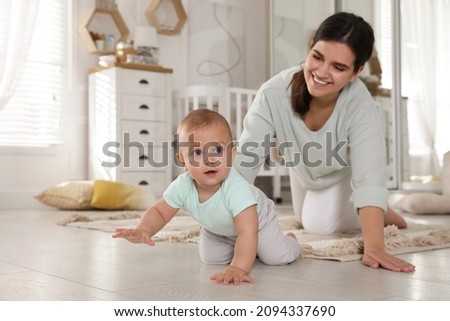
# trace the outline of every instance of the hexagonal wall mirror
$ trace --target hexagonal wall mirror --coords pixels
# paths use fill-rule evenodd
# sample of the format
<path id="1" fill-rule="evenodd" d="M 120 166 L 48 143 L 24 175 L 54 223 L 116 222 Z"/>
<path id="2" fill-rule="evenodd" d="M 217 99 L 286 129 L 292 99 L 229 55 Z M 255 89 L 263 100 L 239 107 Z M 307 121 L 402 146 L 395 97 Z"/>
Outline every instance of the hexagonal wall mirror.
<path id="1" fill-rule="evenodd" d="M 115 44 L 120 41 L 126 41 L 129 35 L 129 30 L 118 10 L 100 7 L 95 7 L 85 16 L 84 20 L 80 23 L 78 31 L 80 36 L 88 49 L 90 53 L 105 54 L 114 52 Z M 99 48 L 93 37 L 94 34 L 100 35 L 111 36 L 113 40 L 109 45 L 110 47 Z"/>
<path id="2" fill-rule="evenodd" d="M 154 26 L 160 34 L 172 35 L 180 32 L 184 24 L 187 19 L 187 16 L 183 6 L 180 0 L 153 0 L 146 12 L 146 17 L 150 25 Z"/>

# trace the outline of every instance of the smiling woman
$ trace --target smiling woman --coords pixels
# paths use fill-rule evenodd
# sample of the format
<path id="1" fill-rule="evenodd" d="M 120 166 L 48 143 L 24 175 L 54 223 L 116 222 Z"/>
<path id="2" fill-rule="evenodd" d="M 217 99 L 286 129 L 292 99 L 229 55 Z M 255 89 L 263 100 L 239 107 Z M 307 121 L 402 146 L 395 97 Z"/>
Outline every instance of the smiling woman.
<path id="1" fill-rule="evenodd" d="M 363 82 L 357 77 L 372 54 L 374 43 L 373 29 L 362 17 L 346 12 L 338 12 L 326 18 L 319 26 L 312 39 L 309 53 L 304 64 L 295 66 L 280 72 L 261 86 L 244 120 L 244 129 L 239 141 L 240 146 L 251 143 L 262 143 L 266 137 L 276 138 L 278 144 L 291 143 L 291 148 L 283 155 L 288 163 L 301 151 L 305 149 L 305 145 L 315 147 L 308 149 L 308 155 L 302 155 L 304 161 L 289 169 L 290 173 L 292 200 L 295 214 L 307 231 L 322 234 L 343 232 L 359 227 L 363 229 L 365 251 L 362 263 L 374 268 L 382 266 L 393 271 L 412 272 L 414 266 L 387 253 L 383 241 L 383 226 L 393 224 L 401 228 L 407 227 L 405 220 L 387 206 L 388 192 L 384 174 L 385 156 L 385 147 L 381 122 L 374 101 Z M 239 152 L 235 163 L 238 169 L 249 181 L 253 181 L 263 161 L 268 155 L 266 150 L 257 148 Z M 256 153 L 260 164 L 254 167 L 242 166 L 250 157 L 255 158 Z M 334 155 L 339 155 L 344 162 L 338 162 Z"/>

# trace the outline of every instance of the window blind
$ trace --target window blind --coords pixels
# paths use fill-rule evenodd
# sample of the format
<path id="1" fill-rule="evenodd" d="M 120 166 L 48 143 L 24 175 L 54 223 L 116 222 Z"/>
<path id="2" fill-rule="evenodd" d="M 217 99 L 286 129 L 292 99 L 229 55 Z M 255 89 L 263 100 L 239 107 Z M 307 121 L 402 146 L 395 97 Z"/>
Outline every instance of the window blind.
<path id="1" fill-rule="evenodd" d="M 64 60 L 67 55 L 66 42 L 67 1 L 53 0 L 40 0 L 36 23 L 33 33 L 30 49 L 23 72 L 18 82 L 15 92 L 4 108 L 0 110 L 0 146 L 45 146 L 61 143 L 61 128 L 60 124 L 61 114 L 64 98 L 65 81 Z M 16 39 L 20 39 L 20 34 L 16 34 Z"/>

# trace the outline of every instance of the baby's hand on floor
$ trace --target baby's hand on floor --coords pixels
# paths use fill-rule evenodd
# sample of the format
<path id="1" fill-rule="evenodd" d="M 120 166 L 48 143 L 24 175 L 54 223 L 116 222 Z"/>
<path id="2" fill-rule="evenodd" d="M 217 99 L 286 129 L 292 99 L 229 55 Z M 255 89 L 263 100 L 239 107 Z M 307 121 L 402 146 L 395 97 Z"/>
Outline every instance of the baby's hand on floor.
<path id="1" fill-rule="evenodd" d="M 154 246 L 155 244 L 150 237 L 148 233 L 142 230 L 136 229 L 131 229 L 117 228 L 116 230 L 116 234 L 112 235 L 113 238 L 123 238 L 133 243 L 143 243 L 147 244 L 151 246 Z"/>
<path id="2" fill-rule="evenodd" d="M 231 284 L 238 285 L 242 282 L 254 283 L 253 279 L 249 276 L 247 272 L 243 270 L 236 267 L 230 266 L 228 267 L 222 271 L 213 275 L 210 279 L 215 283 L 219 284 L 222 283 L 225 285 Z"/>

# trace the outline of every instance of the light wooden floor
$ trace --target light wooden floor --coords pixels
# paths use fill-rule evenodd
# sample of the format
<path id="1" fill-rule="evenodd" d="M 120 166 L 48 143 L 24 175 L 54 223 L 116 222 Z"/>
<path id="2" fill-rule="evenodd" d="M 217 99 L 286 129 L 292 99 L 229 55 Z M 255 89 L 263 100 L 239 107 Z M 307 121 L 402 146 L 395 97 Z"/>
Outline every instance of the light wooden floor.
<path id="1" fill-rule="evenodd" d="M 122 240 L 113 240 L 109 233 L 58 226 L 55 222 L 71 214 L 71 212 L 48 211 L 0 211 L 0 300 L 49 300 L 53 301 L 92 300 L 123 301 L 158 300 L 257 300 L 308 301 L 323 300 L 416 300 L 438 301 L 450 299 L 450 249 L 430 251 L 404 255 L 401 257 L 414 263 L 417 268 L 416 272 L 408 274 L 390 272 L 383 269 L 375 270 L 365 267 L 359 262 L 342 263 L 308 259 L 302 259 L 288 266 L 266 266 L 257 261 L 251 274 L 257 284 L 251 285 L 232 286 L 214 285 L 208 277 L 222 267 L 200 264 L 195 244 L 158 243 L 154 248 L 131 244 Z M 450 225 L 450 215 L 407 216 L 409 222 L 441 224 Z"/>

